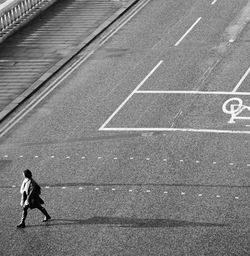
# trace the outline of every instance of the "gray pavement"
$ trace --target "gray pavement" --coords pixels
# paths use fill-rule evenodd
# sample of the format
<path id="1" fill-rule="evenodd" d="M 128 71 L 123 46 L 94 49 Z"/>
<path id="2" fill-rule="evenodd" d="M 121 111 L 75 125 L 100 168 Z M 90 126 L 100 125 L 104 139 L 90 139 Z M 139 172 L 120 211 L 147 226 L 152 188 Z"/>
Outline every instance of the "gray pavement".
<path id="1" fill-rule="evenodd" d="M 69 76 L 64 79 L 56 89 L 1 138 L 0 155 L 0 190 L 1 220 L 0 224 L 1 248 L 3 255 L 171 255 L 230 255 L 250 255 L 249 240 L 249 212 L 250 208 L 249 193 L 250 186 L 249 133 L 225 134 L 219 132 L 153 131 L 140 131 L 98 130 L 102 125 L 143 80 L 161 59 L 162 64 L 142 86 L 139 90 L 184 91 L 199 87 L 199 91 L 232 91 L 250 65 L 247 59 L 250 28 L 249 23 L 236 42 L 226 51 L 216 67 L 203 82 L 199 82 L 211 60 L 217 55 L 218 46 L 228 37 L 224 34 L 248 1 L 221 0 L 213 5 L 207 0 L 178 0 L 170 1 L 160 0 L 150 2 Z M 106 126 L 108 128 L 138 128 L 145 127 L 168 128 L 190 128 L 240 131 L 249 129 L 245 121 L 228 124 L 228 115 L 222 112 L 221 106 L 228 96 L 212 95 L 190 98 L 190 95 L 145 94 L 135 93 Z M 43 197 L 53 220 L 46 224 L 40 224 L 41 214 L 34 210 L 29 213 L 26 230 L 16 230 L 21 210 L 19 206 L 19 186 L 21 182 L 21 170 L 29 167 L 43 187 Z M 199 16 L 203 18 L 178 47 L 174 45 Z M 247 92 L 248 76 L 242 84 L 242 91 Z M 175 119 L 180 110 L 185 114 Z M 232 79 L 227 80 L 228 73 Z"/>
<path id="2" fill-rule="evenodd" d="M 89 43 L 93 38 L 118 17 L 123 11 L 137 0 L 115 1 L 105 0 L 99 1 L 87 0 L 81 1 L 73 0 L 69 0 L 65 1 L 58 1 L 23 28 L 19 30 L 12 36 L 3 42 L 0 46 L 0 121 L 23 101 L 28 96 L 42 85 L 45 80 L 55 72 L 83 47 Z"/>

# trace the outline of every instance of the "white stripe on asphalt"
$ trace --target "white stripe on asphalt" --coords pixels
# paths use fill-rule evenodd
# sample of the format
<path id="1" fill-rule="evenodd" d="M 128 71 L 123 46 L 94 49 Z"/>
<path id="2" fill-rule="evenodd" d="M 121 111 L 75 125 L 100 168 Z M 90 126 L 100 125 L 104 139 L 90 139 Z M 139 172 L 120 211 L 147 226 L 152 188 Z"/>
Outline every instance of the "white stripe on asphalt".
<path id="1" fill-rule="evenodd" d="M 212 5 L 214 5 L 217 1 L 218 0 L 214 0 L 211 4 Z"/>
<path id="2" fill-rule="evenodd" d="M 163 62 L 163 60 L 159 61 L 158 63 L 150 72 L 140 83 L 131 93 L 121 104 L 113 113 L 104 123 L 99 129 L 99 131 L 103 130 L 104 128 L 111 120 L 121 109 L 130 99 L 136 92 L 148 79 L 155 71 Z"/>
<path id="3" fill-rule="evenodd" d="M 120 131 L 133 132 L 131 131 L 138 132 L 143 132 L 148 131 L 161 132 L 165 131 L 170 132 L 188 132 L 207 133 L 213 133 L 232 134 L 250 134 L 250 130 L 246 131 L 247 130 L 228 130 L 210 129 L 203 129 L 185 128 L 159 128 L 151 127 L 153 128 L 147 127 L 149 128 L 144 127 L 146 128 L 120 127 L 114 127 L 110 128 L 102 128 L 103 131 Z"/>
<path id="4" fill-rule="evenodd" d="M 232 92 L 236 92 L 237 90 L 241 85 L 244 81 L 246 77 L 247 77 L 250 72 L 250 66 L 248 69 L 238 83 Z"/>
<path id="5" fill-rule="evenodd" d="M 203 17 L 199 17 L 195 22 L 186 32 L 177 42 L 175 45 L 176 46 L 178 46 L 181 42 L 190 32 L 202 18 Z"/>
<path id="6" fill-rule="evenodd" d="M 140 90 L 135 92 L 135 93 L 140 94 L 140 93 L 143 94 L 199 94 L 208 95 L 212 94 L 217 95 L 250 95 L 250 92 L 241 92 L 231 91 L 233 92 L 227 91 L 190 91 L 172 90 L 168 91 L 160 90 L 153 91 L 149 90 Z"/>

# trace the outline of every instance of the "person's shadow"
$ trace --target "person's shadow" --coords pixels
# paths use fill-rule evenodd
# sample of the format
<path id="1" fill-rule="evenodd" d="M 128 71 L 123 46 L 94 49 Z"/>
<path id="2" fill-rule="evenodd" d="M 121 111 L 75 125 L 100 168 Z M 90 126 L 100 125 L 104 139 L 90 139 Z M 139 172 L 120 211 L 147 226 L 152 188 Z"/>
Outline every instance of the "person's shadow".
<path id="1" fill-rule="evenodd" d="M 228 224 L 218 223 L 196 222 L 182 220 L 164 219 L 147 219 L 149 218 L 142 219 L 130 217 L 105 217 L 97 216 L 92 218 L 84 219 L 52 219 L 44 224 L 40 225 L 36 225 L 28 226 L 27 227 L 50 226 L 54 226 L 77 225 L 101 225 L 116 226 L 126 228 L 162 228 L 185 227 L 224 227 Z"/>

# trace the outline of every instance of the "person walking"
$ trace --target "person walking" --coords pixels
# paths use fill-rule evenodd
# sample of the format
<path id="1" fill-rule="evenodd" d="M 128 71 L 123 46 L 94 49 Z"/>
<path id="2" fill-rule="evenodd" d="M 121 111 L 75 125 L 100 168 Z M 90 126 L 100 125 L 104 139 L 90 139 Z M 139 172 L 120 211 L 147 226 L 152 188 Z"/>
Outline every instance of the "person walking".
<path id="1" fill-rule="evenodd" d="M 41 188 L 32 177 L 32 172 L 28 169 L 27 169 L 23 171 L 24 180 L 21 186 L 20 193 L 22 194 L 21 201 L 20 205 L 23 207 L 23 210 L 20 224 L 16 226 L 18 227 L 16 228 L 25 228 L 25 222 L 29 208 L 32 209 L 36 208 L 40 210 L 45 216 L 45 217 L 42 222 L 46 222 L 52 218 L 50 216 L 44 207 L 41 205 L 45 203 L 44 202 L 40 197 L 41 192 Z"/>

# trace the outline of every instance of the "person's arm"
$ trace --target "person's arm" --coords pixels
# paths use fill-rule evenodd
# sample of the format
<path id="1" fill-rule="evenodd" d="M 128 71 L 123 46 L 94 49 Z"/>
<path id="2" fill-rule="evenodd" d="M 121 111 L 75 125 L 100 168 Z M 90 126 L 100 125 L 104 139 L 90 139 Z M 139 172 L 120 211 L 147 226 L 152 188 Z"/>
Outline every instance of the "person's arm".
<path id="1" fill-rule="evenodd" d="M 27 198 L 27 195 L 25 191 L 22 193 L 20 205 L 23 207 Z"/>

